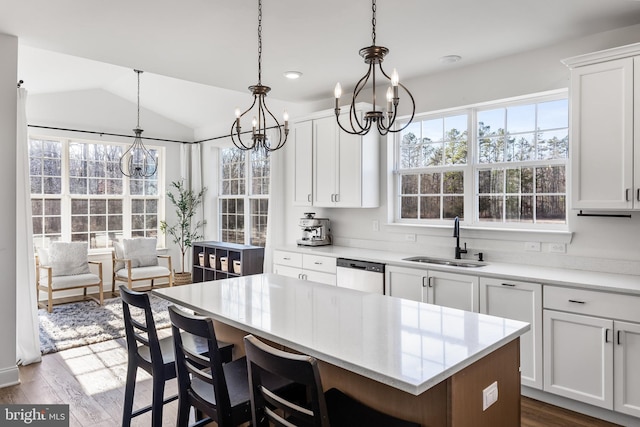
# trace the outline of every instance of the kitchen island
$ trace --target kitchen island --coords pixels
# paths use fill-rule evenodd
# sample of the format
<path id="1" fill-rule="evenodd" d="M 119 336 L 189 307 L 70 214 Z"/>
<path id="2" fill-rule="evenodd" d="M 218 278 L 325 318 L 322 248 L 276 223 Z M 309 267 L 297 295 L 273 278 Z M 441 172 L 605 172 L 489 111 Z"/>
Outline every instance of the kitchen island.
<path id="1" fill-rule="evenodd" d="M 214 319 L 218 338 L 236 343 L 236 357 L 243 354 L 242 336 L 251 333 L 285 349 L 312 355 L 322 362 L 320 366 L 324 389 L 334 386 L 387 413 L 429 426 L 517 426 L 520 422 L 519 336 L 530 329 L 526 323 L 375 294 L 371 294 L 272 274 L 256 275 L 153 290 L 154 294 Z M 483 411 L 483 390 L 497 381 L 497 401 Z"/>

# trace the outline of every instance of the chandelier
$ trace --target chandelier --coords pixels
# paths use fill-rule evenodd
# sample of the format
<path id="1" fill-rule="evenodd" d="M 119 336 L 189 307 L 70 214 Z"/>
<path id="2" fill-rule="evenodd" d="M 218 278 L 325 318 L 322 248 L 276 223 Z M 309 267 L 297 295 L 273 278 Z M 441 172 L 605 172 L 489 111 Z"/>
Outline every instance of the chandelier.
<path id="1" fill-rule="evenodd" d="M 141 135 L 143 131 L 140 127 L 140 74 L 144 72 L 139 70 L 134 70 L 137 75 L 137 124 L 134 130 L 135 136 L 134 142 L 125 153 L 121 156 L 119 164 L 122 174 L 128 177 L 135 178 L 147 178 L 151 177 L 156 173 L 157 167 L 157 158 L 146 148 L 142 142 Z"/>
<path id="2" fill-rule="evenodd" d="M 380 134 L 385 135 L 389 132 L 397 132 L 402 130 L 410 124 L 415 114 L 415 102 L 413 97 L 406 87 L 399 82 L 398 72 L 394 69 L 390 78 L 382 68 L 382 62 L 389 51 L 386 47 L 376 46 L 376 0 L 372 0 L 372 45 L 361 49 L 359 53 L 369 65 L 368 71 L 357 83 L 354 90 L 349 111 L 349 123 L 345 127 L 340 121 L 340 109 L 339 102 L 342 92 L 340 83 L 336 84 L 334 92 L 335 98 L 335 113 L 338 124 L 342 130 L 350 134 L 359 135 L 366 135 L 374 124 Z M 403 127 L 394 129 L 399 101 L 399 86 L 409 95 L 412 105 L 411 117 Z M 366 112 L 363 119 L 358 116 L 355 105 L 359 94 L 371 78 L 372 84 L 372 102 L 373 110 Z M 391 82 L 386 92 L 386 111 L 378 111 L 376 103 L 376 65 L 381 75 Z"/>
<path id="3" fill-rule="evenodd" d="M 247 88 L 253 93 L 253 102 L 249 108 L 241 113 L 237 107 L 235 111 L 236 118 L 231 127 L 231 139 L 234 145 L 241 150 L 260 149 L 266 152 L 274 151 L 283 147 L 286 142 L 288 133 L 288 115 L 286 111 L 284 113 L 284 130 L 276 118 L 266 106 L 265 97 L 272 88 L 262 85 L 261 79 L 262 41 L 262 1 L 258 0 L 258 83 Z M 241 121 L 244 116 L 248 117 L 250 112 L 254 111 L 255 106 L 255 112 L 253 113 L 252 124 L 251 139 L 243 142 L 241 128 Z M 267 129 L 276 129 L 277 138 L 272 139 L 267 136 Z M 269 117 L 276 123 L 272 126 L 267 128 L 267 121 Z"/>

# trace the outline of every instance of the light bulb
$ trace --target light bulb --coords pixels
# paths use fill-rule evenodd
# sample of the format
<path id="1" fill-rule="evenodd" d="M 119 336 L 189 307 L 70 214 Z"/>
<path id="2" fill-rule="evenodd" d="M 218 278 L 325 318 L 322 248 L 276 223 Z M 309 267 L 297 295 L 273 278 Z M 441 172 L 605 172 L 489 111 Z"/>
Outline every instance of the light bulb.
<path id="1" fill-rule="evenodd" d="M 399 77 L 396 69 L 394 67 L 393 73 L 392 71 L 391 82 L 392 86 L 398 86 L 399 81 Z"/>
<path id="2" fill-rule="evenodd" d="M 240 118 L 240 109 L 236 107 L 235 112 L 236 118 Z"/>
<path id="3" fill-rule="evenodd" d="M 338 82 L 335 87 L 334 91 L 334 95 L 336 99 L 338 99 L 340 98 L 342 93 L 342 89 L 340 83 Z"/>

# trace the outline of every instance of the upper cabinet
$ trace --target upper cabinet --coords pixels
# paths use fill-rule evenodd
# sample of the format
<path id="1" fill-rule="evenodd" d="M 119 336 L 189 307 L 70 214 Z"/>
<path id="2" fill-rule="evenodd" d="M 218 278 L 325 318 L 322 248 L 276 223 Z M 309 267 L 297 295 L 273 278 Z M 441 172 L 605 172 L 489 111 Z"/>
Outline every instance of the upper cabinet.
<path id="1" fill-rule="evenodd" d="M 563 62 L 571 68 L 570 104 L 571 178 L 571 209 L 617 210 L 640 209 L 640 43 L 568 59 Z"/>
<path id="2" fill-rule="evenodd" d="M 364 136 L 351 135 L 339 129 L 332 110 L 297 123 L 293 126 L 294 138 L 294 205 L 301 206 L 336 207 L 379 207 L 379 135 L 373 131 Z"/>

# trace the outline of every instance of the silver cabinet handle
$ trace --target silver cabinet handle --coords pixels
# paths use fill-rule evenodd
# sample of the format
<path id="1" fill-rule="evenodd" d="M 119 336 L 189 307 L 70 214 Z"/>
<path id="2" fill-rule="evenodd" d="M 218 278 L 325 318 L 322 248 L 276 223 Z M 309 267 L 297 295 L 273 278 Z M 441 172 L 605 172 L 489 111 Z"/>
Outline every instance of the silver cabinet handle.
<path id="1" fill-rule="evenodd" d="M 423 287 L 427 287 L 428 285 L 427 283 L 429 279 L 429 277 L 422 277 L 422 285 Z M 427 279 L 427 281 L 424 280 Z"/>
<path id="2" fill-rule="evenodd" d="M 505 283 L 501 283 L 502 286 L 512 287 L 516 287 L 516 285 L 515 284 Z"/>
<path id="3" fill-rule="evenodd" d="M 336 194 L 335 197 L 335 202 L 339 202 L 339 194 Z"/>
<path id="4" fill-rule="evenodd" d="M 315 261 L 314 264 L 317 265 L 323 265 L 323 263 L 318 261 Z"/>
<path id="5" fill-rule="evenodd" d="M 432 280 L 433 277 L 432 276 L 428 276 L 427 279 L 427 287 L 431 288 L 433 287 Z M 424 282 L 424 277 L 423 279 L 423 284 Z"/>
<path id="6" fill-rule="evenodd" d="M 606 329 L 605 330 L 605 343 L 608 343 L 609 341 L 609 333 L 610 329 L 608 328 Z"/>
<path id="7" fill-rule="evenodd" d="M 640 201 L 640 188 L 636 190 L 636 200 L 639 201 Z"/>
<path id="8" fill-rule="evenodd" d="M 568 300 L 570 303 L 585 304 L 585 301 L 584 301 L 570 299 Z"/>
<path id="9" fill-rule="evenodd" d="M 629 194 L 630 190 L 628 187 L 625 191 L 625 200 L 628 201 L 629 201 Z"/>
<path id="10" fill-rule="evenodd" d="M 334 194 L 331 194 L 331 202 L 334 202 Z"/>
<path id="11" fill-rule="evenodd" d="M 312 202 L 312 198 L 310 197 L 313 195 L 309 194 L 308 195 L 308 202 Z"/>
<path id="12" fill-rule="evenodd" d="M 620 330 L 618 330 L 617 333 L 617 344 L 619 345 L 623 344 L 621 342 L 621 335 L 622 331 Z"/>
<path id="13" fill-rule="evenodd" d="M 288 261 L 292 259 L 289 257 L 283 257 L 283 261 L 284 260 Z"/>

